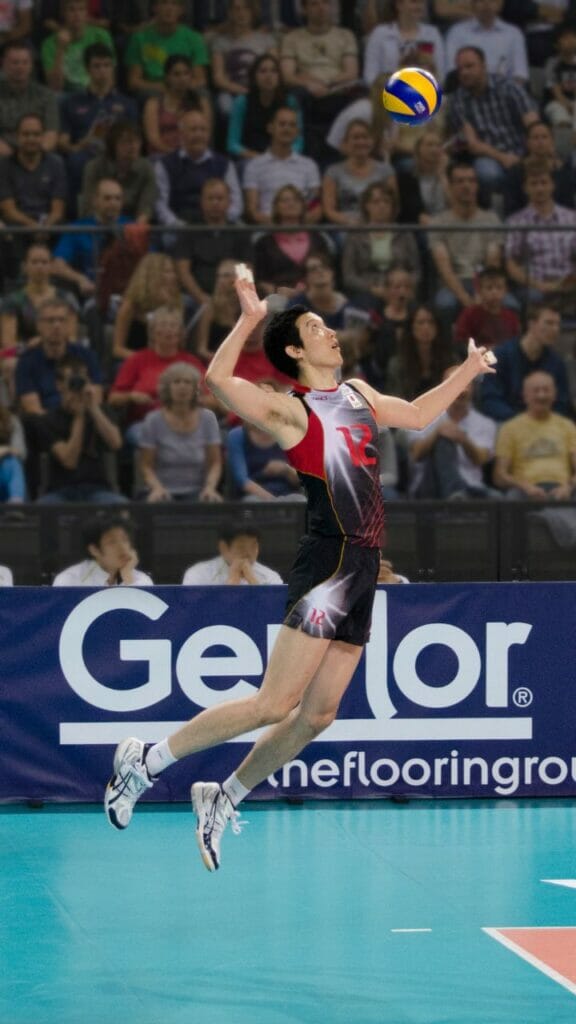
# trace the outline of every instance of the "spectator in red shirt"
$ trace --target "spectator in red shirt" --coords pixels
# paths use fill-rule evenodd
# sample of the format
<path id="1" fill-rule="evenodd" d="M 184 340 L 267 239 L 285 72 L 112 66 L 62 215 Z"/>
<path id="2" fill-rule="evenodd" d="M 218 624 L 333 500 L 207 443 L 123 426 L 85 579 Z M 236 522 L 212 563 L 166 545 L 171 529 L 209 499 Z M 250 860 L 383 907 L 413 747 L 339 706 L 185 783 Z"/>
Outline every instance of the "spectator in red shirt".
<path id="1" fill-rule="evenodd" d="M 205 371 L 203 364 L 194 356 L 181 350 L 184 333 L 181 313 L 170 308 L 160 307 L 151 314 L 149 322 L 149 347 L 136 352 L 122 364 L 110 391 L 109 402 L 110 406 L 124 409 L 130 424 L 125 439 L 130 443 L 137 443 L 140 421 L 153 409 L 159 407 L 158 382 L 161 374 L 171 363 L 186 362 L 195 366 L 203 379 Z"/>
<path id="2" fill-rule="evenodd" d="M 455 341 L 458 348 L 465 352 L 470 337 L 474 338 L 477 345 L 490 349 L 520 334 L 521 328 L 520 320 L 517 313 L 503 305 L 507 289 L 506 274 L 498 268 L 485 268 L 478 274 L 477 295 L 478 301 L 462 309 L 455 324 Z"/>

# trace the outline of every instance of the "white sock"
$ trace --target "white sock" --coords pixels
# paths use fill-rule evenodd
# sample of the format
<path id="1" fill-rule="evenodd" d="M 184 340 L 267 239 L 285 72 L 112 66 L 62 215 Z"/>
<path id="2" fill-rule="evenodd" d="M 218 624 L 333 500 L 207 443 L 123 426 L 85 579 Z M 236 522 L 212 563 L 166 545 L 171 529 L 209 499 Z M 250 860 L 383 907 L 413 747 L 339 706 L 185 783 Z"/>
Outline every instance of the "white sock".
<path id="1" fill-rule="evenodd" d="M 233 773 L 222 783 L 222 788 L 224 792 L 228 797 L 234 807 L 235 807 L 249 794 L 250 790 L 245 787 L 238 779 L 235 773 Z"/>
<path id="2" fill-rule="evenodd" d="M 177 761 L 170 749 L 168 739 L 165 739 L 160 742 L 152 746 L 146 755 L 145 763 L 150 776 L 154 777 L 160 774 L 164 770 Z"/>

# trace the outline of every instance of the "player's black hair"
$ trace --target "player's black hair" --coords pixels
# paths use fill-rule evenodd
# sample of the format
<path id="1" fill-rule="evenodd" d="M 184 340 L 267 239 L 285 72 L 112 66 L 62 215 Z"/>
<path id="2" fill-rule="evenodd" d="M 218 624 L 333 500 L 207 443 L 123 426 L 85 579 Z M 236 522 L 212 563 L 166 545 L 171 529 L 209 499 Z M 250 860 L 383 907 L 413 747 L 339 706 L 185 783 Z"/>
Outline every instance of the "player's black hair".
<path id="1" fill-rule="evenodd" d="M 229 545 L 239 536 L 247 536 L 255 538 L 259 543 L 261 539 L 260 531 L 253 525 L 249 523 L 243 523 L 242 522 L 232 525 L 224 525 L 219 530 L 218 539 Z"/>
<path id="2" fill-rule="evenodd" d="M 127 517 L 121 514 L 102 513 L 95 516 L 84 523 L 82 530 L 82 537 L 84 545 L 87 551 L 91 545 L 98 547 L 104 534 L 113 529 L 121 529 L 125 531 L 133 542 L 134 538 L 134 532 L 133 525 Z"/>
<path id="3" fill-rule="evenodd" d="M 274 367 L 287 376 L 298 379 L 298 365 L 297 360 L 287 354 L 285 350 L 289 344 L 302 348 L 302 340 L 295 322 L 309 309 L 301 304 L 297 304 L 272 316 L 266 325 L 263 336 L 263 346 L 267 357 Z"/>

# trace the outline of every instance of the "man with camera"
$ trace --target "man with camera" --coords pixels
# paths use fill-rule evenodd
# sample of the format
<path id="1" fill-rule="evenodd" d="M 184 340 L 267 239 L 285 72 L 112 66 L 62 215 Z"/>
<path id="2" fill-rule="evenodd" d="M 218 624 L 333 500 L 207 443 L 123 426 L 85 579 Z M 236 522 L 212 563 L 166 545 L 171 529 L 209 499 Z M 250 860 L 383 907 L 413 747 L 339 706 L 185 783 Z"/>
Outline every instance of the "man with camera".
<path id="1" fill-rule="evenodd" d="M 66 355 L 58 363 L 56 369 L 56 384 L 61 396 L 60 408 L 52 409 L 40 418 L 39 427 L 43 450 L 49 454 L 47 486 L 37 501 L 43 504 L 55 504 L 65 502 L 81 502 L 101 504 L 124 504 L 128 499 L 111 489 L 107 473 L 105 453 L 118 451 L 122 444 L 121 432 L 99 403 L 98 391 L 90 381 L 85 363 L 74 355 Z"/>

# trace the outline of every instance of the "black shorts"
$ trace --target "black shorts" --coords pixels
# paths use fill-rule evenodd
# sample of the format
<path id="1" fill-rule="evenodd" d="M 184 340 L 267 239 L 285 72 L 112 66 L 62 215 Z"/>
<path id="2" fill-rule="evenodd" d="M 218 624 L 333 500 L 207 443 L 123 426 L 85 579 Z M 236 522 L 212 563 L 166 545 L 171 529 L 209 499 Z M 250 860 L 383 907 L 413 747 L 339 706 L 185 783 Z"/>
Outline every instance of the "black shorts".
<path id="1" fill-rule="evenodd" d="M 369 640 L 373 603 L 380 562 L 380 549 L 357 546 L 338 538 L 308 537 L 301 541 L 296 559 L 289 578 L 285 625 L 301 630 L 314 637 L 340 640 L 362 647 Z"/>

